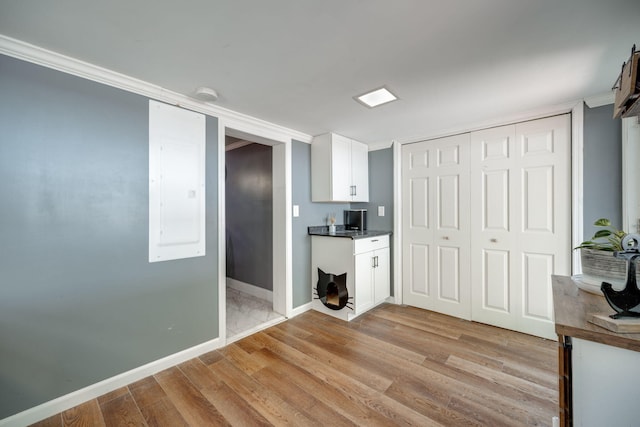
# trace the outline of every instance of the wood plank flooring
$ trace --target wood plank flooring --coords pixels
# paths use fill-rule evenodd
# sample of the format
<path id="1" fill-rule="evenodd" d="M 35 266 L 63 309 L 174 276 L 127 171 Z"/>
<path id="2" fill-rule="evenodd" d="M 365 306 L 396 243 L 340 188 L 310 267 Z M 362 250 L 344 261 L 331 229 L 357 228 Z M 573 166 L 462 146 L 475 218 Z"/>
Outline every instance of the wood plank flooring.
<path id="1" fill-rule="evenodd" d="M 82 426 L 308 426 L 376 426 L 380 425 L 447 426 L 550 426 L 558 411 L 557 380 L 557 350 L 555 342 L 454 318 L 415 308 L 385 304 L 348 323 L 311 311 L 222 348 L 186 362 L 35 424 L 39 427 Z"/>

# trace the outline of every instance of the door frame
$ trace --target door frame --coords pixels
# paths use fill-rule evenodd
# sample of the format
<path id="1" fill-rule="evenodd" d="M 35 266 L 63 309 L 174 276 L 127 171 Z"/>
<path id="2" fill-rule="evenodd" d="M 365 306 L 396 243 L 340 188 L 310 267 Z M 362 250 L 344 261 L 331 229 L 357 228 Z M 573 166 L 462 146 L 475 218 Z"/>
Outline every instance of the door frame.
<path id="1" fill-rule="evenodd" d="M 402 215 L 403 211 L 402 188 L 402 145 L 436 139 L 462 133 L 469 132 L 562 114 L 571 113 L 571 119 L 571 225 L 571 247 L 577 247 L 583 240 L 583 139 L 584 117 L 584 101 L 581 101 L 546 107 L 520 114 L 516 114 L 496 120 L 480 122 L 467 126 L 434 133 L 427 137 L 393 142 L 394 211 L 394 252 L 393 256 L 394 270 L 394 303 L 403 305 L 403 294 L 402 271 L 403 262 L 402 251 Z M 580 257 L 578 251 L 573 251 L 572 258 L 572 275 L 581 273 Z"/>
<path id="2" fill-rule="evenodd" d="M 231 118 L 218 118 L 218 241 L 218 289 L 219 337 L 222 346 L 227 345 L 226 322 L 226 255 L 226 217 L 225 172 L 226 154 L 224 141 L 227 135 L 273 147 L 273 188 L 273 302 L 275 311 L 283 314 L 287 318 L 291 317 L 293 309 L 292 284 L 292 180 L 291 151 L 292 139 L 290 134 L 259 126 L 244 120 L 235 120 Z"/>
<path id="3" fill-rule="evenodd" d="M 640 179 L 640 173 L 637 169 L 637 165 L 640 158 L 640 147 L 637 146 L 640 142 L 640 117 L 622 118 L 622 167 L 623 171 L 622 188 L 622 214 L 623 220 L 622 229 L 630 233 L 640 233 L 640 198 L 636 193 L 635 189 Z"/>

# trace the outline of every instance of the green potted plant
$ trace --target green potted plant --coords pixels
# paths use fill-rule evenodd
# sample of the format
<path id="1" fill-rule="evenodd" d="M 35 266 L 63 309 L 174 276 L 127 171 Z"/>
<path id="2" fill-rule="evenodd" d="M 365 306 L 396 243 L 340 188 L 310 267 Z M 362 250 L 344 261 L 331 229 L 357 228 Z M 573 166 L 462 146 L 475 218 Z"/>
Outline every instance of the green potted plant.
<path id="1" fill-rule="evenodd" d="M 613 257 L 615 251 L 623 251 L 622 240 L 627 233 L 612 226 L 611 221 L 605 218 L 601 218 L 594 222 L 594 226 L 599 227 L 591 239 L 583 242 L 574 249 L 581 249 L 582 276 L 581 280 L 597 287 L 598 291 L 602 281 L 610 282 L 615 287 L 621 288 L 626 281 L 626 260 Z M 640 280 L 640 274 L 636 277 Z"/>

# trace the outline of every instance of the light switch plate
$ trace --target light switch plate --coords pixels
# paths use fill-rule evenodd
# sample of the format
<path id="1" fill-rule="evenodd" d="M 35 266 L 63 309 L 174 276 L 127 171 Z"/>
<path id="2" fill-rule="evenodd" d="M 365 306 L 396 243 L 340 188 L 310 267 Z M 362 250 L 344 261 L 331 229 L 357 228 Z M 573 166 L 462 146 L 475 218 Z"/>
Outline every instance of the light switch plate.
<path id="1" fill-rule="evenodd" d="M 378 216 L 381 217 L 385 216 L 385 207 L 383 206 L 378 206 Z"/>
<path id="2" fill-rule="evenodd" d="M 299 217 L 299 205 L 293 205 L 293 217 Z"/>

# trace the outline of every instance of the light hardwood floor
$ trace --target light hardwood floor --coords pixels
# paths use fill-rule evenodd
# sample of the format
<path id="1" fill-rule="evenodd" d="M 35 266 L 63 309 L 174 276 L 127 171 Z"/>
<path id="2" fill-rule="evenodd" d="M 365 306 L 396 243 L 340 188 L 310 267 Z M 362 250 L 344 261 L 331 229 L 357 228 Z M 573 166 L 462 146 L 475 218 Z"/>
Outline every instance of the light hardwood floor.
<path id="1" fill-rule="evenodd" d="M 555 342 L 454 318 L 415 308 L 385 304 L 348 323 L 312 311 L 113 392 L 36 424 L 40 426 L 208 426 L 221 425 L 250 426 L 265 425 L 318 426 L 433 425 L 458 426 L 550 426 L 557 413 L 557 351 Z"/>

